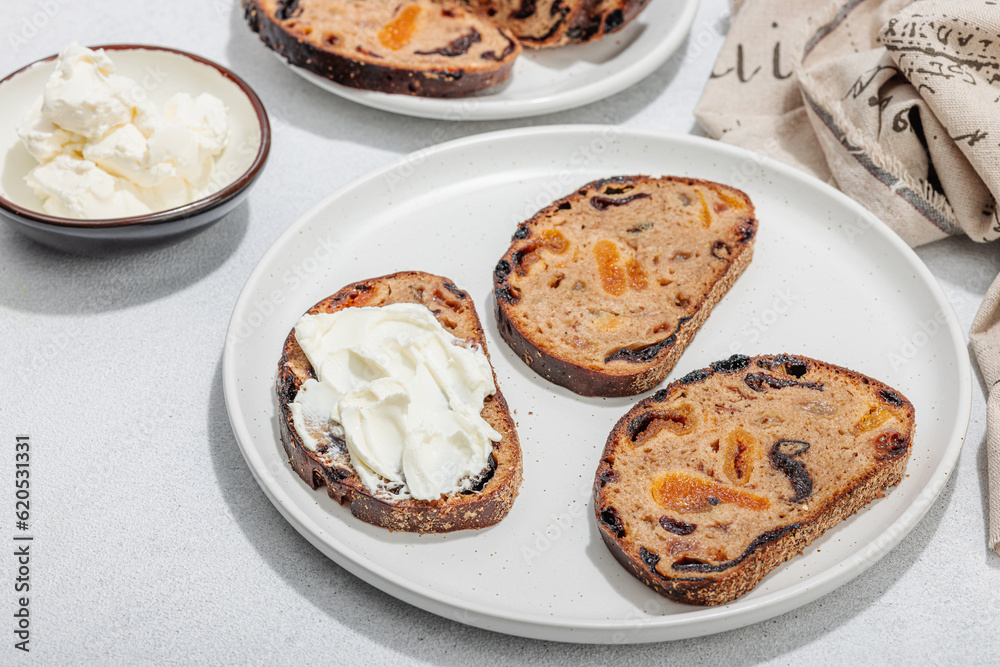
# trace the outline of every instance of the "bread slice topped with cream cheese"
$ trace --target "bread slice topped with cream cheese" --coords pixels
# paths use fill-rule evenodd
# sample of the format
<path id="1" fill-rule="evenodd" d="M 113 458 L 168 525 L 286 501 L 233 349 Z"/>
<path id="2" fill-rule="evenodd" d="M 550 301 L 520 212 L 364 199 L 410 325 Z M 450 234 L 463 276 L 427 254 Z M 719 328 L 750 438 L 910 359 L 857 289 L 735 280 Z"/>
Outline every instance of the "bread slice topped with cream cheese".
<path id="1" fill-rule="evenodd" d="M 781 354 L 752 357 L 736 355 L 684 376 L 633 407 L 612 429 L 594 479 L 594 511 L 601 536 L 612 553 L 627 570 L 658 592 L 680 602 L 705 605 L 726 604 L 750 590 L 772 569 L 800 552 L 816 538 L 901 482 L 911 449 L 915 422 L 914 406 L 896 389 L 857 372 L 802 356 Z"/>
<path id="2" fill-rule="evenodd" d="M 483 528 L 498 523 L 509 512 L 523 479 L 520 446 L 513 421 L 490 364 L 484 333 L 471 297 L 446 278 L 421 272 L 403 272 L 351 284 L 316 304 L 303 315 L 285 341 L 276 378 L 280 435 L 291 466 L 313 490 L 325 485 L 329 494 L 363 521 L 389 529 L 425 533 Z"/>

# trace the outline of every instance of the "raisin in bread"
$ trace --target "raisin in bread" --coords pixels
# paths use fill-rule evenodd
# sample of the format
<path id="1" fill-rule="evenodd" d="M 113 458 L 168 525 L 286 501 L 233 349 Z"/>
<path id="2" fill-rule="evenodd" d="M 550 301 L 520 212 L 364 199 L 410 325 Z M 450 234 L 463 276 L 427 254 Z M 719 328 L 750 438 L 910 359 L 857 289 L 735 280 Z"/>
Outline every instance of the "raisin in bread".
<path id="1" fill-rule="evenodd" d="M 750 262 L 757 225 L 750 197 L 732 187 L 700 180 L 672 177 L 623 176 L 592 182 L 544 209 L 516 229 L 511 245 L 494 270 L 495 314 L 502 337 L 530 367 L 545 378 L 582 395 L 609 396 L 633 395 L 651 388 L 663 380 L 718 301 Z"/>
<path id="2" fill-rule="evenodd" d="M 291 63 L 350 87 L 384 92 L 434 97 L 458 96 L 485 90 L 506 80 L 521 48 L 511 32 L 451 0 L 243 0 L 247 22 L 266 45 Z"/>
<path id="3" fill-rule="evenodd" d="M 582 42 L 594 41 L 621 28 L 633 19 L 648 4 L 648 0 L 464 0 L 467 4 L 510 30 L 524 46 L 532 48 L 547 48 Z"/>
<path id="4" fill-rule="evenodd" d="M 573 26 L 568 30 L 567 35 L 572 42 L 587 42 L 599 40 L 606 35 L 618 31 L 634 19 L 648 4 L 649 0 L 587 0 L 583 17 Z"/>
<path id="5" fill-rule="evenodd" d="M 296 339 L 294 331 L 285 340 L 276 380 L 280 437 L 292 467 L 313 490 L 326 485 L 329 495 L 342 504 L 349 505 L 353 515 L 366 522 L 394 530 L 421 532 L 444 532 L 485 527 L 498 523 L 508 512 L 518 492 L 522 477 L 521 453 L 515 427 L 504 398 L 499 389 L 485 400 L 481 415 L 503 438 L 494 444 L 489 464 L 475 480 L 470 490 L 433 500 L 394 499 L 374 494 L 363 484 L 353 468 L 344 440 L 329 429 L 311 433 L 321 444 L 313 450 L 304 445 L 293 424 L 291 405 L 305 380 L 317 377 Z M 422 272 L 402 272 L 349 285 L 310 308 L 308 314 L 331 313 L 345 308 L 376 307 L 399 303 L 424 304 L 449 333 L 487 353 L 483 330 L 471 298 L 447 279 Z"/>
<path id="6" fill-rule="evenodd" d="M 914 427 L 914 407 L 900 392 L 860 373 L 804 357 L 787 355 L 748 357 L 737 355 L 684 377 L 636 405 L 613 427 L 594 481 L 595 510 L 602 539 L 624 567 L 659 593 L 682 602 L 706 605 L 725 604 L 750 590 L 775 566 L 796 555 L 821 534 L 865 506 L 901 480 L 910 450 Z"/>

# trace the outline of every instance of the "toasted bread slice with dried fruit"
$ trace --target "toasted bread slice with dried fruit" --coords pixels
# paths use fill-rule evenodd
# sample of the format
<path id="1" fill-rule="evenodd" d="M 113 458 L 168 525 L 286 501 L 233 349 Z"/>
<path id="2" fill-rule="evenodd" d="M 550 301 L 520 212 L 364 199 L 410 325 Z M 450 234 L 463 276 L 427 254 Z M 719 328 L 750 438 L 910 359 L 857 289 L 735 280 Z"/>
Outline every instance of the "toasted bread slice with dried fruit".
<path id="1" fill-rule="evenodd" d="M 501 336 L 530 367 L 545 378 L 584 396 L 631 396 L 650 389 L 663 380 L 718 301 L 726 293 L 751 260 L 757 225 L 750 197 L 736 189 L 708 181 L 675 177 L 622 176 L 592 182 L 545 208 L 515 230 L 511 245 L 494 270 L 495 311 Z"/>
<path id="2" fill-rule="evenodd" d="M 493 443 L 489 463 L 467 490 L 432 500 L 420 500 L 409 497 L 395 497 L 384 492 L 374 493 L 363 484 L 354 468 L 344 438 L 335 434 L 334 425 L 311 432 L 319 444 L 311 448 L 305 445 L 294 425 L 291 407 L 302 385 L 316 375 L 293 330 L 285 340 L 276 379 L 280 436 L 291 466 L 309 486 L 315 489 L 325 485 L 330 496 L 342 504 L 349 505 L 352 513 L 361 520 L 390 529 L 425 533 L 480 528 L 496 524 L 508 513 L 518 492 L 522 477 L 521 451 L 514 424 L 505 400 L 492 377 L 496 393 L 485 398 L 481 416 L 503 439 Z M 377 307 L 403 303 L 423 304 L 447 332 L 488 356 L 484 333 L 471 298 L 448 279 L 421 272 L 401 272 L 348 285 L 311 308 L 307 314 L 332 313 L 348 308 Z"/>
<path id="3" fill-rule="evenodd" d="M 265 44 L 292 64 L 309 70 L 345 86 L 382 92 L 434 97 L 460 96 L 488 89 L 506 80 L 522 48 L 509 30 L 451 0 L 242 0 L 247 21 Z"/>
<path id="4" fill-rule="evenodd" d="M 807 544 L 902 481 L 914 431 L 914 407 L 899 391 L 860 373 L 809 358 L 782 354 L 756 357 L 735 356 L 689 374 L 634 406 L 616 425 L 609 436 L 594 482 L 595 511 L 600 532 L 609 549 L 626 569 L 661 594 L 682 602 L 704 605 L 726 604 L 750 590 L 773 568 L 801 552 Z"/>

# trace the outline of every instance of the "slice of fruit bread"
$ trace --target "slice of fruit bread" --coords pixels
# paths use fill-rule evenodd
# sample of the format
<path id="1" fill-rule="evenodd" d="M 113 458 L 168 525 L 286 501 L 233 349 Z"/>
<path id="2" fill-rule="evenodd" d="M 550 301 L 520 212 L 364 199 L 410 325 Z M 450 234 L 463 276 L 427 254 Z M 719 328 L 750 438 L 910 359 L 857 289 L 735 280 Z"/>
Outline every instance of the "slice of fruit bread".
<path id="1" fill-rule="evenodd" d="M 735 188 L 703 180 L 677 177 L 620 176 L 591 182 L 545 208 L 517 228 L 510 246 L 494 269 L 495 311 L 500 335 L 527 365 L 550 381 L 586 396 L 625 396 L 643 392 L 662 382 L 714 307 L 751 261 L 757 224 L 750 197 Z"/>
<path id="2" fill-rule="evenodd" d="M 631 573 L 663 595 L 682 602 L 704 605 L 726 604 L 750 590 L 773 568 L 799 553 L 816 538 L 900 482 L 910 453 L 914 427 L 914 407 L 899 391 L 859 373 L 803 356 L 783 355 L 749 357 L 737 355 L 688 374 L 640 402 L 619 421 L 608 438 L 594 483 L 595 512 L 602 539 L 621 564 Z"/>

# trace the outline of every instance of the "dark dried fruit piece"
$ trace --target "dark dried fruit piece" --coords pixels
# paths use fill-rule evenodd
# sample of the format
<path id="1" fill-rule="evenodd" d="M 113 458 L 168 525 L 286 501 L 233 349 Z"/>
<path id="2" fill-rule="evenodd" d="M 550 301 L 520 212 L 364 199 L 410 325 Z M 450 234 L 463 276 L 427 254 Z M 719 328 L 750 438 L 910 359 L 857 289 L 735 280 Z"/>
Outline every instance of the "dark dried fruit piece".
<path id="1" fill-rule="evenodd" d="M 819 391 L 823 391 L 823 383 L 801 382 L 787 378 L 780 378 L 766 374 L 758 373 L 748 373 L 744 379 L 745 384 L 756 392 L 762 393 L 766 392 L 765 386 L 774 389 L 778 389 L 796 386 Z"/>
<path id="2" fill-rule="evenodd" d="M 655 571 L 656 565 L 659 563 L 660 559 L 659 555 L 649 551 L 640 545 L 640 558 L 650 569 Z"/>
<path id="3" fill-rule="evenodd" d="M 444 281 L 443 284 L 446 290 L 450 292 L 454 295 L 463 300 L 467 298 L 468 294 L 464 291 L 460 289 L 452 282 L 448 281 Z"/>
<path id="4" fill-rule="evenodd" d="M 509 285 L 504 285 L 495 289 L 495 295 L 497 299 L 507 303 L 514 304 L 518 303 L 520 301 L 520 297 L 516 293 Z"/>
<path id="5" fill-rule="evenodd" d="M 507 260 L 501 259 L 495 268 L 494 273 L 494 281 L 496 284 L 503 283 L 509 275 L 512 269 L 511 265 Z"/>
<path id="6" fill-rule="evenodd" d="M 673 569 L 682 571 L 709 572 L 721 572 L 737 565 L 751 555 L 761 547 L 777 539 L 801 525 L 796 523 L 765 532 L 755 539 L 740 556 L 732 560 L 713 565 L 702 560 L 688 556 L 677 561 L 672 565 Z"/>
<path id="7" fill-rule="evenodd" d="M 876 459 L 881 460 L 898 457 L 906 453 L 909 445 L 908 439 L 897 432 L 892 431 L 880 434 L 874 441 L 874 445 L 876 450 Z"/>
<path id="8" fill-rule="evenodd" d="M 744 370 L 749 364 L 750 358 L 744 355 L 734 354 L 727 359 L 719 361 L 713 362 L 710 366 L 713 371 L 717 373 L 728 374 L 732 374 Z"/>
<path id="9" fill-rule="evenodd" d="M 884 401 L 889 404 L 896 407 L 901 407 L 904 403 L 904 399 L 897 393 L 888 389 L 882 389 L 877 392 L 879 397 Z"/>
<path id="10" fill-rule="evenodd" d="M 616 361 L 626 361 L 634 363 L 641 363 L 649 361 L 656 357 L 665 347 L 673 345 L 676 340 L 676 334 L 672 335 L 658 342 L 636 348 L 624 348 L 617 350 L 605 358 L 605 363 Z"/>
<path id="11" fill-rule="evenodd" d="M 497 467 L 497 461 L 495 455 L 491 453 L 488 460 L 487 468 L 482 471 L 471 479 L 471 485 L 469 489 L 463 492 L 463 494 L 472 494 L 482 492 L 485 487 L 495 474 Z"/>
<path id="12" fill-rule="evenodd" d="M 712 245 L 711 252 L 712 256 L 718 259 L 723 260 L 730 259 L 732 252 L 728 244 L 722 241 L 717 241 Z"/>
<path id="13" fill-rule="evenodd" d="M 447 45 L 437 50 L 425 51 L 414 51 L 420 55 L 431 55 L 436 54 L 448 57 L 456 57 L 466 54 L 473 44 L 478 43 L 482 41 L 482 36 L 476 29 L 472 28 L 470 32 L 454 40 Z"/>
<path id="14" fill-rule="evenodd" d="M 279 0 L 277 9 L 275 11 L 275 17 L 282 20 L 286 20 L 293 17 L 298 9 L 299 0 Z"/>
<path id="15" fill-rule="evenodd" d="M 809 370 L 809 365 L 807 361 L 801 358 L 785 354 L 780 354 L 769 357 L 762 357 L 758 359 L 756 363 L 760 367 L 768 370 L 772 370 L 783 367 L 785 373 L 794 377 L 799 378 L 803 377 Z"/>
<path id="16" fill-rule="evenodd" d="M 756 226 L 752 220 L 744 223 L 736 230 L 736 238 L 739 243 L 744 244 L 753 239 L 756 233 Z"/>
<path id="17" fill-rule="evenodd" d="M 536 0 L 522 0 L 521 4 L 518 10 L 517 10 L 511 14 L 512 18 L 522 20 L 529 18 L 534 15 L 537 9 L 536 6 Z"/>
<path id="18" fill-rule="evenodd" d="M 691 316 L 680 317 L 677 327 L 674 332 L 666 338 L 660 341 L 643 346 L 634 348 L 624 348 L 617 350 L 605 358 L 605 364 L 614 361 L 626 361 L 636 363 L 642 363 L 650 360 L 654 358 L 666 347 L 674 345 L 676 341 L 678 333 L 683 325 L 693 318 Z"/>
<path id="19" fill-rule="evenodd" d="M 665 530 L 671 533 L 682 536 L 692 534 L 697 528 L 698 525 L 684 522 L 667 516 L 661 516 L 659 520 L 659 525 Z"/>
<path id="20" fill-rule="evenodd" d="M 624 22 L 624 16 L 621 9 L 616 9 L 608 14 L 604 22 L 604 26 L 605 32 L 612 32 L 622 26 Z"/>
<path id="21" fill-rule="evenodd" d="M 592 197 L 590 200 L 591 205 L 599 211 L 603 211 L 610 207 L 617 207 L 626 205 L 636 200 L 650 197 L 651 195 L 647 193 L 640 193 L 619 199 L 615 199 L 607 197 L 599 196 Z"/>
<path id="22" fill-rule="evenodd" d="M 808 371 L 808 364 L 797 360 L 790 359 L 784 363 L 784 368 L 786 373 L 794 377 L 799 378 L 803 377 Z"/>
<path id="23" fill-rule="evenodd" d="M 625 536 L 625 530 L 618 513 L 614 507 L 607 507 L 600 512 L 600 519 L 613 533 L 616 537 L 621 538 Z"/>
<path id="24" fill-rule="evenodd" d="M 689 373 L 676 381 L 680 384 L 687 385 L 703 381 L 712 375 L 712 372 L 707 370 L 701 369 L 703 370 L 696 370 Z"/>
<path id="25" fill-rule="evenodd" d="M 627 431 L 632 442 L 638 442 L 641 435 L 643 440 L 654 435 L 661 430 L 665 429 L 677 435 L 684 435 L 690 433 L 694 428 L 693 411 L 690 405 L 680 406 L 680 407 L 662 411 L 646 412 L 636 417 L 629 425 Z"/>
<path id="26" fill-rule="evenodd" d="M 793 458 L 802 455 L 810 448 L 810 444 L 804 441 L 783 439 L 776 442 L 770 453 L 771 466 L 787 476 L 795 493 L 794 497 L 789 500 L 793 503 L 800 503 L 808 499 L 812 495 L 813 482 L 803 463 Z"/>
<path id="27" fill-rule="evenodd" d="M 785 378 L 779 378 L 765 374 L 757 373 L 748 373 L 744 379 L 745 384 L 754 391 L 763 393 L 767 390 L 764 387 L 765 383 L 768 387 L 778 389 L 798 385 L 797 381 Z"/>
<path id="28" fill-rule="evenodd" d="M 517 47 L 516 43 L 503 32 L 504 31 L 499 29 L 497 31 L 506 42 L 505 48 L 501 52 L 487 51 L 480 55 L 480 59 L 496 62 L 500 62 L 507 58 L 510 54 L 514 52 Z"/>

